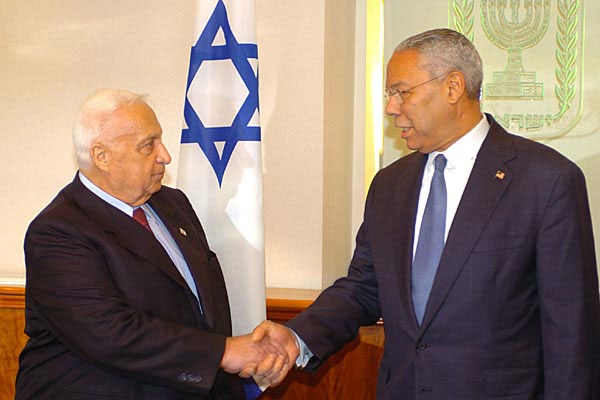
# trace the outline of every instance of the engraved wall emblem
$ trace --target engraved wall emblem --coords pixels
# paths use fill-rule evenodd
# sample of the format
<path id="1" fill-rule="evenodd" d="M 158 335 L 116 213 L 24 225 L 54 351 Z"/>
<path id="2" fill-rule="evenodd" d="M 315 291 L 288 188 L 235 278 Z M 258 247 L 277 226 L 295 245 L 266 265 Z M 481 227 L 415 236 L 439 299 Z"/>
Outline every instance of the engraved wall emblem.
<path id="1" fill-rule="evenodd" d="M 504 127 L 513 132 L 536 139 L 549 139 L 563 136 L 573 129 L 581 116 L 583 103 L 583 53 L 584 27 L 583 0 L 449 0 L 449 13 L 450 27 L 466 35 L 480 50 L 484 63 L 484 79 L 482 91 L 482 108 L 493 115 Z"/>

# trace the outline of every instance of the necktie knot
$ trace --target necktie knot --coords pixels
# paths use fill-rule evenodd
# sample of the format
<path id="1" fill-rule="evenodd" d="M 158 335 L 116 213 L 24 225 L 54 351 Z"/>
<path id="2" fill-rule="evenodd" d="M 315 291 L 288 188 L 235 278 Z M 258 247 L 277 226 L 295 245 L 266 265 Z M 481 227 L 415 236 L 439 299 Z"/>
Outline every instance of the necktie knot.
<path id="1" fill-rule="evenodd" d="M 447 160 L 443 154 L 439 154 L 435 157 L 434 162 L 435 170 L 439 172 L 443 172 L 447 163 Z"/>
<path id="2" fill-rule="evenodd" d="M 133 219 L 137 221 L 139 223 L 147 230 L 151 232 L 152 232 L 151 228 L 147 220 L 146 215 L 144 211 L 140 206 L 133 211 Z"/>

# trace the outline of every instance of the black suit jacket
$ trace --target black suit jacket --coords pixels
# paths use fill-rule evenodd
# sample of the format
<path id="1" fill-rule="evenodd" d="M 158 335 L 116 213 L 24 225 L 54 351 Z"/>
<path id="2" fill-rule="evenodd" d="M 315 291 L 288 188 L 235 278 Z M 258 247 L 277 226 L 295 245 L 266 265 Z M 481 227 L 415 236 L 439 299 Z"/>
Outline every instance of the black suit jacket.
<path id="1" fill-rule="evenodd" d="M 25 238 L 26 274 L 26 333 L 30 338 L 21 354 L 16 386 L 16 399 L 40 400 L 99 399 L 244 399 L 238 378 L 218 370 L 227 335 L 231 335 L 230 313 L 225 285 L 217 258 L 209 248 L 201 225 L 187 198 L 181 191 L 165 187 L 151 197 L 149 203 L 165 224 L 178 245 L 192 272 L 202 304 L 202 313 L 195 297 L 159 242 L 137 222 L 91 193 L 77 177 L 31 222 Z"/>
<path id="2" fill-rule="evenodd" d="M 491 128 L 478 154 L 449 233 L 421 326 L 416 322 L 411 296 L 411 270 L 415 217 L 426 155 L 414 152 L 380 171 L 373 180 L 366 203 L 364 221 L 357 236 L 355 252 L 347 276 L 325 290 L 312 306 L 289 323 L 316 356 L 309 367 L 315 367 L 357 334 L 358 326 L 372 324 L 383 316 L 386 340 L 379 372 L 377 394 L 380 399 L 421 399 L 468 400 L 497 398 L 508 399 L 600 400 L 599 340 L 600 336 L 600 312 L 594 243 L 584 177 L 577 166 L 550 148 L 507 133 L 488 115 Z"/>

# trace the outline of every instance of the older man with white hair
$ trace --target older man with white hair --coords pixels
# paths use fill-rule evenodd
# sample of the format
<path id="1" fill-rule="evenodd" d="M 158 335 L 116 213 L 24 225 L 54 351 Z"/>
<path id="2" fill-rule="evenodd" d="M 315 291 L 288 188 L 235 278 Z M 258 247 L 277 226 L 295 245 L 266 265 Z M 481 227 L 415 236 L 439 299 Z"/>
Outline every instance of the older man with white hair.
<path id="1" fill-rule="evenodd" d="M 26 276 L 26 333 L 30 338 L 21 354 L 16 386 L 16 399 L 54 400 L 83 399 L 245 399 L 241 380 L 235 374 L 255 374 L 262 384 L 276 384 L 290 367 L 286 353 L 267 341 L 252 341 L 250 335 L 231 337 L 230 313 L 225 284 L 216 255 L 210 250 L 202 227 L 186 196 L 178 190 L 162 186 L 161 182 L 171 158 L 162 141 L 162 129 L 154 113 L 142 96 L 127 91 L 103 90 L 89 98 L 79 113 L 73 135 L 79 169 L 75 177 L 30 224 L 25 240 Z"/>

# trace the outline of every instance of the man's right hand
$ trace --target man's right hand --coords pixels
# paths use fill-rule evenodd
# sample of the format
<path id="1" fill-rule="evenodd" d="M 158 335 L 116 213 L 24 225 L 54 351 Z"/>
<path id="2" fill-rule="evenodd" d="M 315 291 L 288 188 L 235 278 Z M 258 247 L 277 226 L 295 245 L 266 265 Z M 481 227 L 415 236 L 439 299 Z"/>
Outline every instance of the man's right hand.
<path id="1" fill-rule="evenodd" d="M 284 348 L 278 343 L 271 340 L 267 337 L 262 338 L 255 338 L 254 334 L 241 335 L 243 336 L 229 337 L 226 340 L 225 351 L 221 361 L 221 368 L 227 372 L 237 374 L 245 378 L 252 376 L 259 385 L 263 387 L 275 385 L 281 382 L 293 364 L 295 358 L 290 361 L 288 354 Z"/>

